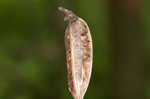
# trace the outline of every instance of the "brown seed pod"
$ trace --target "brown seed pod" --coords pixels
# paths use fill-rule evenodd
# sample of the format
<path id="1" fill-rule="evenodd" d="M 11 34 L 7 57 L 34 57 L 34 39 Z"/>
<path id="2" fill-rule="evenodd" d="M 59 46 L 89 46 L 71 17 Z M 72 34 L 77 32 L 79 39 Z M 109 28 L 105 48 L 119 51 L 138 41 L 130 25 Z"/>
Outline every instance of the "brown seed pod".
<path id="1" fill-rule="evenodd" d="M 72 94 L 74 98 L 75 99 L 83 99 L 84 96 L 86 91 L 89 84 L 90 78 L 91 77 L 92 65 L 93 54 L 92 41 L 90 31 L 87 24 L 84 20 L 77 16 L 71 11 L 62 7 L 57 8 L 66 15 L 64 19 L 65 21 L 69 21 L 69 24 L 65 32 L 65 39 L 66 53 L 67 63 L 68 75 L 68 79 L 69 89 Z"/>

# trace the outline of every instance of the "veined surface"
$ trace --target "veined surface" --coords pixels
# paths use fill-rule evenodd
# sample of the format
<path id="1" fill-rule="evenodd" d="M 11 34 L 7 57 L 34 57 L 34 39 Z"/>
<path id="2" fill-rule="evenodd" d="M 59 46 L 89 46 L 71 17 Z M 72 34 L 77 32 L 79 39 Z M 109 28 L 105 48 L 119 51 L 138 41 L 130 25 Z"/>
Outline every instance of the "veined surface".
<path id="1" fill-rule="evenodd" d="M 75 98 L 76 99 L 83 99 L 83 97 L 87 89 L 90 79 L 92 67 L 92 60 L 93 56 L 92 41 L 89 29 L 87 25 L 83 19 L 79 18 L 75 21 L 71 23 L 70 23 L 66 30 L 65 41 L 66 48 L 67 54 L 67 62 L 68 72 L 69 78 L 68 76 L 69 84 L 69 89 L 72 93 Z"/>
<path id="2" fill-rule="evenodd" d="M 65 37 L 66 55 L 67 63 L 68 75 L 68 79 L 69 89 L 72 94 L 74 98 L 75 99 L 83 99 L 83 98 L 88 87 L 91 75 L 92 67 L 93 51 L 92 44 L 92 40 L 91 36 L 90 31 L 86 22 L 82 19 L 77 16 L 71 11 L 62 7 L 57 8 L 66 15 L 64 19 L 65 21 L 69 21 L 69 24 L 66 30 Z"/>

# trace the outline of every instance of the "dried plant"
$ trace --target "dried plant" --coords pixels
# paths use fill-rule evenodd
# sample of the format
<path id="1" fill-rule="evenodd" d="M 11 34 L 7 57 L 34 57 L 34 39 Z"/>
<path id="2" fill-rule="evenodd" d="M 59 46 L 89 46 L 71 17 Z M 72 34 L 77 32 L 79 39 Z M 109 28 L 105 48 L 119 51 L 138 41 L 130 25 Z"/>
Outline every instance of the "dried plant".
<path id="1" fill-rule="evenodd" d="M 64 19 L 65 21 L 69 21 L 69 24 L 65 32 L 65 39 L 66 55 L 67 63 L 68 75 L 68 79 L 69 89 L 75 99 L 83 99 L 84 96 L 88 87 L 91 75 L 92 67 L 93 51 L 92 44 L 92 40 L 89 28 L 87 24 L 84 20 L 77 16 L 71 11 L 62 7 L 57 8 L 65 14 L 65 18 Z"/>

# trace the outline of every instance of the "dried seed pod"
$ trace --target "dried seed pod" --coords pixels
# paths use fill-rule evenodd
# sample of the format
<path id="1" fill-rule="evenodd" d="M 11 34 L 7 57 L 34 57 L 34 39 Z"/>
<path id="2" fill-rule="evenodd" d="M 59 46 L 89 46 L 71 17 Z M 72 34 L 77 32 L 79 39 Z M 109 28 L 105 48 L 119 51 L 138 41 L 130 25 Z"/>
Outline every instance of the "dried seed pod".
<path id="1" fill-rule="evenodd" d="M 69 21 L 69 24 L 65 32 L 65 39 L 66 53 L 67 63 L 68 75 L 68 79 L 69 89 L 72 94 L 74 98 L 75 99 L 83 99 L 85 93 L 89 84 L 90 78 L 91 77 L 92 65 L 93 54 L 92 41 L 90 31 L 88 27 L 88 26 L 84 20 L 77 16 L 71 11 L 62 7 L 59 7 L 58 9 L 63 12 L 64 12 L 65 16 L 64 20 L 67 21 Z"/>

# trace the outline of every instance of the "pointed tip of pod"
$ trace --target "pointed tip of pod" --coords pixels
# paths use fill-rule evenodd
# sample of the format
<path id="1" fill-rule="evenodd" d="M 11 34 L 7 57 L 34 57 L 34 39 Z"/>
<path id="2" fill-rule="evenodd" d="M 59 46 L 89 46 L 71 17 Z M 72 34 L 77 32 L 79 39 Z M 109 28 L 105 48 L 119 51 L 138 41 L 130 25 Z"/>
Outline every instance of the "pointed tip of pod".
<path id="1" fill-rule="evenodd" d="M 65 8 L 60 6 L 59 8 L 58 6 L 58 10 L 66 14 L 70 11 L 69 10 Z"/>
<path id="2" fill-rule="evenodd" d="M 63 9 L 63 7 L 59 6 L 58 9 L 59 10 Z"/>
<path id="3" fill-rule="evenodd" d="M 78 18 L 72 11 L 60 6 L 59 8 L 58 6 L 58 10 L 64 13 L 65 15 L 64 21 L 70 21 L 71 22 L 77 20 Z"/>

